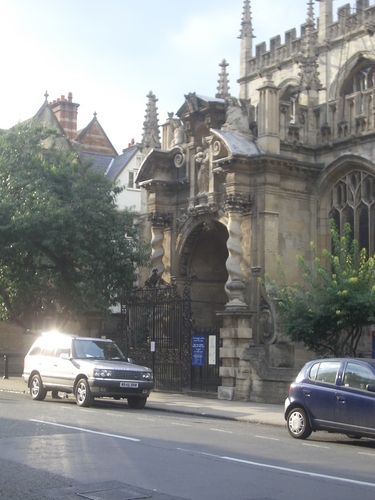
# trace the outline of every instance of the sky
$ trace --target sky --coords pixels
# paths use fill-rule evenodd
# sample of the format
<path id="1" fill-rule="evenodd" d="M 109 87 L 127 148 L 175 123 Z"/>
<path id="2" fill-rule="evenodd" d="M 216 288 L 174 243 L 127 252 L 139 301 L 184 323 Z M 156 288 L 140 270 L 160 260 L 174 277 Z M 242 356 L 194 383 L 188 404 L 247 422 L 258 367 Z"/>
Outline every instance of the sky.
<path id="1" fill-rule="evenodd" d="M 72 91 L 73 101 L 80 104 L 78 111 L 78 129 L 84 128 L 92 119 L 94 113 L 119 154 L 133 140 L 141 142 L 148 93 L 152 91 L 158 100 L 157 105 L 160 126 L 166 121 L 168 112 L 177 112 L 184 102 L 184 95 L 194 91 L 199 95 L 214 97 L 217 91 L 221 60 L 226 59 L 231 94 L 238 97 L 239 89 L 237 82 L 239 75 L 240 45 L 239 37 L 243 12 L 244 0 L 0 0 L 0 65 L 1 71 L 0 128 L 6 129 L 35 115 L 44 102 L 46 91 L 50 102 Z M 285 31 L 295 27 L 300 37 L 300 25 L 306 21 L 308 0 L 251 0 L 251 7 L 255 45 L 265 41 L 269 49 L 269 39 L 280 34 L 283 44 Z M 336 0 L 334 4 L 334 11 L 349 1 Z M 319 3 L 315 2 L 314 11 L 319 16 Z"/>

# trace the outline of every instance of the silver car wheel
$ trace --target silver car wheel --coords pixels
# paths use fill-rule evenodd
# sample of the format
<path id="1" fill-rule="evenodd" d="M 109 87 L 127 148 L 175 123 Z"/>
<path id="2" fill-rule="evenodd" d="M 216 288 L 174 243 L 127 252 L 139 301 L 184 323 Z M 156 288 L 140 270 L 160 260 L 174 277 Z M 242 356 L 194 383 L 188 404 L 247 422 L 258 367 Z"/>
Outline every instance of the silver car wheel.
<path id="1" fill-rule="evenodd" d="M 77 405 L 84 407 L 88 407 L 92 405 L 93 399 L 88 382 L 85 378 L 81 378 L 78 382 L 76 386 L 75 393 L 76 401 Z"/>
<path id="2" fill-rule="evenodd" d="M 287 419 L 288 430 L 291 436 L 298 439 L 303 439 L 307 438 L 311 434 L 312 430 L 308 417 L 304 409 L 300 408 L 295 408 L 289 412 Z"/>
<path id="3" fill-rule="evenodd" d="M 30 394 L 33 400 L 37 400 L 39 401 L 43 400 L 46 396 L 46 392 L 47 392 L 43 386 L 43 384 L 41 378 L 38 374 L 34 374 L 30 382 Z"/>
<path id="4" fill-rule="evenodd" d="M 304 428 L 304 419 L 300 412 L 294 412 L 290 415 L 289 420 L 289 427 L 292 433 L 295 434 L 299 434 Z"/>

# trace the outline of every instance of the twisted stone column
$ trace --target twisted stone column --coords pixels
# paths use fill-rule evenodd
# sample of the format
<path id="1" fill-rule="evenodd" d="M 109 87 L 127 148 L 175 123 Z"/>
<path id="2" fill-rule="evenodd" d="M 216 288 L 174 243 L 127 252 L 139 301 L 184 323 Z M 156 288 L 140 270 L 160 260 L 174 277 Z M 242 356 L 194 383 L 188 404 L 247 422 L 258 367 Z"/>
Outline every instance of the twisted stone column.
<path id="1" fill-rule="evenodd" d="M 164 272 L 165 268 L 163 261 L 164 251 L 163 241 L 164 243 L 164 229 L 170 222 L 172 218 L 171 214 L 165 214 L 157 212 L 153 212 L 149 214 L 149 219 L 151 222 L 151 246 L 152 250 L 151 257 L 151 263 L 152 269 L 157 269 L 157 275 L 161 277 Z"/>
<path id="2" fill-rule="evenodd" d="M 228 274 L 228 279 L 225 286 L 225 290 L 228 297 L 229 301 L 226 305 L 226 310 L 238 309 L 242 310 L 247 307 L 244 299 L 243 292 L 245 288 L 244 280 L 244 274 L 241 267 L 241 263 L 243 255 L 241 243 L 243 236 L 241 225 L 242 223 L 242 213 L 244 209 L 242 197 L 231 195 L 226 198 L 225 207 L 228 217 L 228 223 L 227 227 L 229 235 L 227 242 L 228 258 L 226 262 L 226 266 Z"/>

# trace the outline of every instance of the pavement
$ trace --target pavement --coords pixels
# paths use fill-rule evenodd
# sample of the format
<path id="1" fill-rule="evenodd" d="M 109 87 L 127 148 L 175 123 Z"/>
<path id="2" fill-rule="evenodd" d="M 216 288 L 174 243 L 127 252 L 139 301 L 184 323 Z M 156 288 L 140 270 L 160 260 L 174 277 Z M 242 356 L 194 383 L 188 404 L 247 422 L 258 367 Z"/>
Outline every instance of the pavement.
<path id="1" fill-rule="evenodd" d="M 210 397 L 204 397 L 200 394 L 198 395 L 153 391 L 150 395 L 147 402 L 146 407 L 150 409 L 190 415 L 239 421 L 260 424 L 272 425 L 285 427 L 286 423 L 283 416 L 283 405 L 221 400 Z M 28 389 L 22 377 L 10 377 L 6 379 L 0 377 L 0 392 L 11 392 L 28 394 Z"/>

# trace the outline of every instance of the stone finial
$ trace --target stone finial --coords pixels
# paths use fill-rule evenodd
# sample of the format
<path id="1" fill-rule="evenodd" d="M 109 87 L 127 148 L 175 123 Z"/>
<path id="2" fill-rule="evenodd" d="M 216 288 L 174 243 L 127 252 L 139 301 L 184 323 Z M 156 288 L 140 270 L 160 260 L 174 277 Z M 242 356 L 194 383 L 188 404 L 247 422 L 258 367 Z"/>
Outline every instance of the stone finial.
<path id="1" fill-rule="evenodd" d="M 253 36 L 252 21 L 250 4 L 250 0 L 245 0 L 244 3 L 243 15 L 241 25 L 240 35 L 239 38 L 242 39 L 247 37 L 251 39 L 255 37 Z"/>
<path id="2" fill-rule="evenodd" d="M 219 75 L 218 85 L 216 97 L 219 98 L 225 99 L 225 98 L 230 96 L 229 88 L 228 72 L 227 74 L 226 69 L 229 65 L 224 58 L 221 63 L 218 65 L 221 67 L 221 71 Z"/>
<path id="3" fill-rule="evenodd" d="M 148 149 L 157 148 L 161 147 L 159 127 L 158 120 L 158 116 L 156 104 L 157 100 L 151 90 L 147 96 L 148 100 L 146 107 L 146 111 L 144 124 L 143 131 L 142 146 Z"/>
<path id="4" fill-rule="evenodd" d="M 305 30 L 302 41 L 302 54 L 299 65 L 301 72 L 299 73 L 300 79 L 299 86 L 301 90 L 313 90 L 317 91 L 322 89 L 322 84 L 320 83 L 318 68 L 316 48 L 316 41 L 315 26 L 313 4 L 313 0 L 309 0 L 308 4 L 308 10 Z"/>
<path id="5" fill-rule="evenodd" d="M 240 78 L 246 77 L 248 70 L 249 65 L 248 61 L 252 56 L 252 39 L 254 38 L 252 26 L 252 22 L 250 6 L 250 0 L 245 0 L 244 3 L 243 16 L 242 18 L 240 34 L 238 38 L 241 40 L 240 65 Z"/>
<path id="6" fill-rule="evenodd" d="M 49 95 L 47 89 L 44 95 L 45 99 L 45 101 L 49 101 L 48 100 Z"/>

